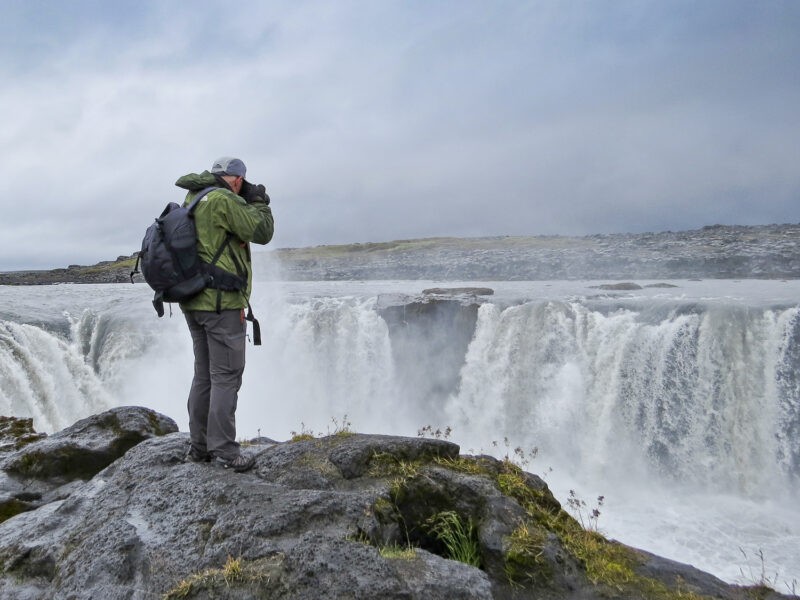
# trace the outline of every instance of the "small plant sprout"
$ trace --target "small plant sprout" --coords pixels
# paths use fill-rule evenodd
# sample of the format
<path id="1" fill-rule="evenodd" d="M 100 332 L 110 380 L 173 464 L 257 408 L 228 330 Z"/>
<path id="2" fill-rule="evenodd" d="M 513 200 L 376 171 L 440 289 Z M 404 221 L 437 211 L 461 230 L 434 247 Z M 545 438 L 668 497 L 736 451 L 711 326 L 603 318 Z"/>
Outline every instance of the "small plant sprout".
<path id="1" fill-rule="evenodd" d="M 779 576 L 776 571 L 772 576 L 768 575 L 763 550 L 759 548 L 756 554 L 759 560 L 760 567 L 758 575 L 755 573 L 750 563 L 750 559 L 744 549 L 740 547 L 739 549 L 742 554 L 747 565 L 748 572 L 746 574 L 742 567 L 738 568 L 743 579 L 747 584 L 762 588 L 776 589 Z M 790 590 L 794 595 L 794 590 L 797 582 L 793 582 Z"/>
<path id="2" fill-rule="evenodd" d="M 419 429 L 417 433 L 418 437 L 429 437 L 437 439 L 443 439 L 448 440 L 452 432 L 452 428 L 450 426 L 446 426 L 443 430 L 437 427 L 435 431 L 431 425 L 427 425 Z"/>
<path id="3" fill-rule="evenodd" d="M 351 435 L 354 433 L 352 429 L 352 423 L 348 419 L 346 413 L 339 422 L 336 417 L 331 417 L 331 423 L 333 426 L 333 431 L 328 425 L 327 435 L 333 435 L 344 436 Z"/>
<path id="4" fill-rule="evenodd" d="M 504 437 L 503 444 L 506 449 L 503 459 L 506 463 L 512 464 L 525 470 L 538 455 L 538 447 L 533 447 L 526 451 L 520 444 L 512 449 L 512 444 L 508 437 Z M 492 441 L 492 446 L 498 448 L 500 444 L 496 441 Z"/>
<path id="5" fill-rule="evenodd" d="M 800 583 L 797 579 L 793 579 L 791 583 L 785 581 L 785 585 L 788 591 L 791 596 L 796 596 L 800 590 Z"/>
<path id="6" fill-rule="evenodd" d="M 242 567 L 241 558 L 235 558 L 228 556 L 227 560 L 221 571 L 222 576 L 227 586 L 230 586 L 230 582 L 239 580 L 242 576 Z"/>
<path id="7" fill-rule="evenodd" d="M 569 497 L 567 501 L 570 510 L 578 520 L 583 528 L 590 531 L 598 532 L 598 521 L 601 514 L 600 508 L 602 507 L 605 499 L 603 495 L 597 497 L 596 505 L 590 510 L 589 510 L 585 501 L 578 497 L 575 491 L 571 489 L 569 492 Z"/>
<path id="8" fill-rule="evenodd" d="M 303 422 L 301 423 L 300 431 L 290 431 L 291 436 L 291 441 L 295 442 L 314 439 L 316 437 L 313 431 L 307 428 Z"/>

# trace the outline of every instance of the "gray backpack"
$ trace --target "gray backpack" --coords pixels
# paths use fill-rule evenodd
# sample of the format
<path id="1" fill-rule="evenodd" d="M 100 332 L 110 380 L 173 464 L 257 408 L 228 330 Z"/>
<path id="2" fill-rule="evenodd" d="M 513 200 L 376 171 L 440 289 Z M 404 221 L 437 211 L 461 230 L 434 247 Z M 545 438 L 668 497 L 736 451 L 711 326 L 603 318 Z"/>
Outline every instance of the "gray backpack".
<path id="1" fill-rule="evenodd" d="M 204 289 L 211 288 L 219 290 L 218 309 L 222 291 L 238 291 L 246 286 L 246 272 L 232 253 L 231 256 L 237 269 L 237 275 L 223 269 L 215 264 L 231 242 L 232 234 L 228 235 L 210 263 L 202 262 L 197 253 L 197 238 L 194 216 L 195 207 L 205 195 L 218 187 L 212 186 L 199 191 L 186 208 L 172 201 L 147 229 L 133 270 L 130 275 L 132 284 L 134 275 L 141 272 L 145 280 L 155 292 L 153 305 L 159 317 L 164 316 L 164 303 L 179 302 L 190 300 Z M 254 344 L 260 345 L 260 328 L 248 302 L 247 320 L 253 322 Z"/>

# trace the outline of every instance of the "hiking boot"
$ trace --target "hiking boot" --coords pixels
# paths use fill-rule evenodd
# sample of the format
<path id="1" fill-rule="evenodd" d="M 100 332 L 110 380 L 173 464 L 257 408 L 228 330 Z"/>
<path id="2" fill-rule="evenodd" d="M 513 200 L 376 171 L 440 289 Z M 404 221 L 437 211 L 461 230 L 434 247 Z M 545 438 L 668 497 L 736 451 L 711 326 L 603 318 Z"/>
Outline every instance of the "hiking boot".
<path id="1" fill-rule="evenodd" d="M 201 463 L 210 462 L 211 456 L 208 452 L 204 452 L 197 449 L 191 445 L 188 451 L 184 458 L 184 462 L 188 462 Z"/>
<path id="2" fill-rule="evenodd" d="M 238 473 L 244 472 L 249 470 L 255 465 L 255 457 L 240 454 L 230 460 L 223 459 L 218 457 L 216 460 L 226 469 L 231 469 Z"/>

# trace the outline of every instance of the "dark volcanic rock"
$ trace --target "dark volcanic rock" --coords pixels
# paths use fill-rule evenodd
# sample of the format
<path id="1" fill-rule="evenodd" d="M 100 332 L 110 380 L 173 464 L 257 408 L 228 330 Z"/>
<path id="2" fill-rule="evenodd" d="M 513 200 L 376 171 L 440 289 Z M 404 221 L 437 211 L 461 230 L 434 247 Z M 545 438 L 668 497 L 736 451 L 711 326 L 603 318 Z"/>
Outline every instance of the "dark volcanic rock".
<path id="1" fill-rule="evenodd" d="M 443 297 L 432 295 L 421 296 L 383 295 L 378 298 L 378 312 L 387 324 L 392 342 L 392 352 L 397 375 L 405 383 L 408 401 L 430 415 L 433 422 L 441 421 L 434 408 L 444 406 L 442 398 L 455 391 L 477 320 L 481 299 L 475 296 Z"/>
<path id="2" fill-rule="evenodd" d="M 65 485 L 66 474 L 40 470 L 33 481 L 60 491 L 37 499 L 36 506 L 0 523 L 0 599 L 259 598 L 323 600 L 345 598 L 405 599 L 522 599 L 659 598 L 698 597 L 745 600 L 749 591 L 727 585 L 708 574 L 606 540 L 582 529 L 561 507 L 542 480 L 507 462 L 488 457 L 460 457 L 457 445 L 441 440 L 364 435 L 341 432 L 325 438 L 253 446 L 257 466 L 241 475 L 207 464 L 183 463 L 189 436 L 175 431 L 170 420 L 145 409 L 127 408 L 92 417 L 43 441 L 6 452 L 5 467 L 15 465 L 0 487 L 7 491 L 20 480 L 19 467 L 31 446 L 38 443 L 42 464 L 58 465 L 63 447 L 81 448 L 91 469 L 72 471 L 81 475 Z M 464 526 L 463 544 L 475 548 L 477 567 L 450 559 L 451 550 L 434 525 L 445 514 Z M 97 452 L 107 457 L 132 441 L 134 431 L 141 440 L 93 476 L 87 474 L 98 466 Z M 583 542 L 588 540 L 608 565 L 609 580 L 588 570 L 598 560 Z"/>
<path id="3" fill-rule="evenodd" d="M 619 282 L 621 283 L 607 284 L 603 284 L 595 286 L 589 286 L 596 289 L 614 291 L 628 291 L 639 290 L 643 289 L 642 286 L 632 282 Z"/>
<path id="4" fill-rule="evenodd" d="M 463 295 L 469 296 L 486 295 L 494 295 L 494 290 L 490 288 L 478 287 L 455 287 L 453 288 L 434 288 L 424 289 L 422 292 L 423 295 L 442 295 L 446 296 Z"/>

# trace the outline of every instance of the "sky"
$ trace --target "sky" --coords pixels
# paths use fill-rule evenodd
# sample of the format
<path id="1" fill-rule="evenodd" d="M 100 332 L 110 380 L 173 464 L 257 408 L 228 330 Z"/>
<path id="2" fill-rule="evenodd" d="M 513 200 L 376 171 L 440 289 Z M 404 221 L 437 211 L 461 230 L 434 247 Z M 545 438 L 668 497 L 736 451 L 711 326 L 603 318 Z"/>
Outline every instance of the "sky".
<path id="1" fill-rule="evenodd" d="M 334 1 L 88 0 L 0 0 L 0 181 L 0 271 L 89 264 L 138 251 L 145 229 L 169 202 L 184 198 L 173 182 L 183 174 L 207 170 L 218 156 L 237 156 L 247 164 L 249 181 L 266 184 L 277 223 L 272 248 L 447 236 L 578 235 L 695 229 L 710 224 L 800 223 L 800 2 L 793 0 L 338 0 Z"/>

